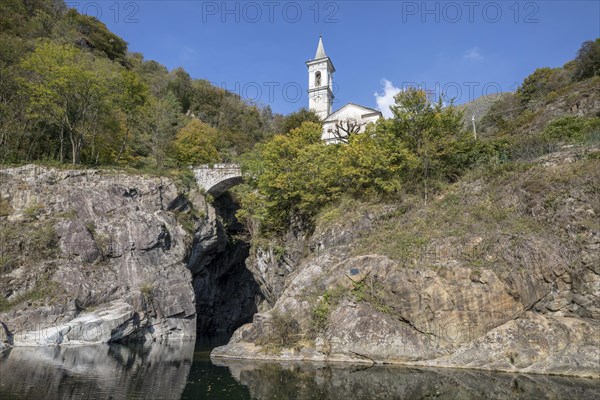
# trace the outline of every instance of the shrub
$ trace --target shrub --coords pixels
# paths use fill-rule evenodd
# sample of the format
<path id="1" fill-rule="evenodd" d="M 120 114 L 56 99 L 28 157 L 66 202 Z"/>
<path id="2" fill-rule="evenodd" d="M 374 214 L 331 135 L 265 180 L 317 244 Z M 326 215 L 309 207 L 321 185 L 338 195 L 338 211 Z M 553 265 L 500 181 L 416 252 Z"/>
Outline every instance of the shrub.
<path id="1" fill-rule="evenodd" d="M 36 220 L 43 213 L 44 209 L 43 205 L 42 205 L 38 203 L 32 203 L 25 208 L 23 212 L 25 216 L 28 220 Z"/>
<path id="2" fill-rule="evenodd" d="M 545 67 L 537 69 L 530 75 L 526 78 L 516 92 L 518 98 L 521 104 L 528 104 L 534 100 L 541 99 L 549 93 L 565 85 L 566 83 L 562 76 L 564 71 L 560 68 L 554 69 Z"/>
<path id="3" fill-rule="evenodd" d="M 558 141 L 570 143 L 577 142 L 582 142 L 590 134 L 600 130 L 600 118 L 597 117 L 590 119 L 574 116 L 564 116 L 554 120 L 547 125 L 543 132 L 543 137 L 549 141 Z"/>
<path id="4" fill-rule="evenodd" d="M 146 282 L 140 287 L 140 291 L 143 296 L 148 299 L 150 299 L 153 297 L 154 289 L 154 285 L 151 283 Z"/>
<path id="5" fill-rule="evenodd" d="M 332 310 L 338 305 L 342 298 L 346 295 L 347 291 L 344 287 L 339 286 L 332 289 L 327 290 L 320 296 L 311 313 L 311 323 L 312 329 L 311 333 L 313 337 L 320 333 L 324 332 L 328 328 L 329 318 Z"/>
<path id="6" fill-rule="evenodd" d="M 269 334 L 264 337 L 258 344 L 272 346 L 290 348 L 296 345 L 302 337 L 300 327 L 297 320 L 288 312 L 283 313 L 277 310 L 273 310 L 271 316 L 271 330 Z"/>
<path id="7" fill-rule="evenodd" d="M 9 201 L 5 199 L 0 199 L 0 217 L 3 217 L 11 215 L 14 211 Z"/>
<path id="8" fill-rule="evenodd" d="M 49 257 L 55 254 L 58 244 L 58 237 L 53 225 L 48 224 L 33 230 L 30 234 L 29 239 L 27 245 L 28 245 L 30 254 L 35 258 L 42 258 Z"/>

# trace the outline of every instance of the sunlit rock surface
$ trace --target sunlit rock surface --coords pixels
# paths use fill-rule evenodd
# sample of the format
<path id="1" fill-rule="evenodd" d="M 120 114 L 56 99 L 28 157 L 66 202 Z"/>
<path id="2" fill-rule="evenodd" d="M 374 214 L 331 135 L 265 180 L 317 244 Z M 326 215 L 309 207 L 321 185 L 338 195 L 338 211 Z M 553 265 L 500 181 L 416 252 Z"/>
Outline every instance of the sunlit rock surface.
<path id="1" fill-rule="evenodd" d="M 571 150 L 538 159 L 534 168 L 514 173 L 513 180 L 500 184 L 480 179 L 456 183 L 451 194 L 462 204 L 477 206 L 492 196 L 508 214 L 487 225 L 479 225 L 478 217 L 455 205 L 450 210 L 441 195 L 436 207 L 426 208 L 412 204 L 383 204 L 356 210 L 343 210 L 308 234 L 292 227 L 276 244 L 255 247 L 247 263 L 272 308 L 256 313 L 252 323 L 238 328 L 228 345 L 217 348 L 212 353 L 213 359 L 235 359 L 342 361 L 369 364 L 401 364 L 563 375 L 600 378 L 600 235 L 597 228 L 598 204 L 588 171 L 594 170 L 584 151 L 576 152 Z M 402 229 L 396 221 L 421 221 L 424 236 L 431 228 L 435 239 L 427 241 L 417 257 L 400 262 L 357 245 L 372 234 L 399 247 L 402 233 L 385 228 L 386 224 Z M 472 222 L 479 232 L 472 232 L 467 224 Z M 586 174 L 580 175 L 578 168 L 585 168 Z M 416 241 L 421 234 L 412 230 Z M 461 225 L 461 217 L 471 222 Z M 378 233 L 383 228 L 387 238 Z"/>

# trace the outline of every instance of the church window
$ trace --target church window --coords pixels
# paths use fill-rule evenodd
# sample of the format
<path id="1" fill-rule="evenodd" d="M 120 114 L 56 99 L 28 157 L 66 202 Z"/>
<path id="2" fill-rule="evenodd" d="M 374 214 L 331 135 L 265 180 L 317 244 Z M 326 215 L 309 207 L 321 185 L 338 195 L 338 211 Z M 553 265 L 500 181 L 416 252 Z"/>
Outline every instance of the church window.
<path id="1" fill-rule="evenodd" d="M 318 70 L 315 74 L 315 87 L 317 87 L 321 86 L 321 72 L 319 71 Z"/>

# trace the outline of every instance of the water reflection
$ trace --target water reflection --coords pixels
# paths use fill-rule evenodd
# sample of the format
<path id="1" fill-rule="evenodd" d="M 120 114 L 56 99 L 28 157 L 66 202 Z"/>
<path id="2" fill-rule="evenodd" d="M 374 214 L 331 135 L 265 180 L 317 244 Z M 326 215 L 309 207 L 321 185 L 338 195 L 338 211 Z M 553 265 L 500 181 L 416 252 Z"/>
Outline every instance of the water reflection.
<path id="1" fill-rule="evenodd" d="M 516 375 L 467 370 L 435 369 L 421 369 L 385 366 L 348 368 L 343 366 L 329 366 L 294 363 L 245 362 L 226 360 L 215 360 L 216 365 L 227 366 L 234 377 L 249 389 L 252 398 L 261 399 L 330 399 L 334 400 L 365 399 L 514 399 L 587 399 L 600 398 L 600 381 L 536 375 Z"/>
<path id="2" fill-rule="evenodd" d="M 199 337 L 196 346 L 194 353 L 194 361 L 189 374 L 188 382 L 182 395 L 182 399 L 209 399 L 213 400 L 242 399 L 251 399 L 250 392 L 247 387 L 234 378 L 227 367 L 214 365 L 210 359 L 210 353 L 214 347 L 225 345 L 229 339 L 229 335 L 220 335 L 222 336 L 204 337 Z"/>
<path id="3" fill-rule="evenodd" d="M 165 344 L 127 346 L 119 345 L 99 345 L 80 347 L 45 347 L 31 348 L 19 347 L 0 353 L 0 398 L 5 399 L 133 399 L 179 399 L 186 384 L 192 361 L 194 342 L 176 342 Z"/>
<path id="4" fill-rule="evenodd" d="M 200 338 L 196 343 L 188 342 L 131 346 L 113 345 L 101 345 L 85 347 L 15 348 L 0 354 L 0 399 L 255 399 L 343 400 L 378 399 L 533 399 L 585 399 L 600 398 L 600 381 L 593 380 L 533 375 L 515 375 L 466 370 L 436 369 L 422 369 L 399 367 L 358 367 L 301 363 L 286 363 L 222 360 L 211 361 L 209 355 L 213 348 L 226 342 L 228 337 Z"/>

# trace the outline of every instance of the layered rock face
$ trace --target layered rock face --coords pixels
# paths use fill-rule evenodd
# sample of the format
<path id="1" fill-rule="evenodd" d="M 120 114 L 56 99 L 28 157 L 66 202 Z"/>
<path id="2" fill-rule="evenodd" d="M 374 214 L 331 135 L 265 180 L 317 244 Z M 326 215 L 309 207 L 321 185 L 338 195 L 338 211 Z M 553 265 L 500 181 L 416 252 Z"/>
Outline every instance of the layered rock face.
<path id="1" fill-rule="evenodd" d="M 379 215 L 368 212 L 326 228 L 318 227 L 313 235 L 291 234 L 284 239 L 285 251 L 268 248 L 256 249 L 248 264 L 274 307 L 269 311 L 256 314 L 253 321 L 237 330 L 229 344 L 213 351 L 212 358 L 244 358 L 278 360 L 344 361 L 362 363 L 390 363 L 568 375 L 600 378 L 600 279 L 597 225 L 590 216 L 599 213 L 598 205 L 590 202 L 585 188 L 569 187 L 564 203 L 557 193 L 547 193 L 556 199 L 552 208 L 529 210 L 540 224 L 550 220 L 550 225 L 537 231 L 528 231 L 525 224 L 520 237 L 489 231 L 481 235 L 461 230 L 466 238 L 460 242 L 450 236 L 425 248 L 420 258 L 407 265 L 383 255 L 357 252 L 356 246 L 361 236 L 373 234 L 379 221 L 389 221 L 389 210 L 381 209 Z M 578 170 L 577 166 L 551 165 L 553 177 L 571 176 L 565 172 Z M 475 268 L 466 255 L 481 243 L 492 243 L 480 251 Z M 518 204 L 524 200 L 516 195 L 503 201 Z M 468 182 L 457 191 L 467 191 Z M 519 196 L 531 195 L 523 189 Z"/>
<path id="2" fill-rule="evenodd" d="M 256 292 L 251 282 L 244 282 L 252 276 L 226 260 L 230 258 L 227 233 L 214 208 L 197 191 L 179 190 L 172 179 L 132 175 L 111 171 L 85 170 L 59 170 L 33 166 L 4 169 L 0 177 L 2 182 L 0 228 L 3 249 L 0 276 L 0 341 L 4 346 L 96 343 L 134 340 L 157 341 L 195 338 L 197 313 L 205 307 L 211 309 L 209 324 L 201 314 L 199 327 L 206 331 L 211 325 L 231 329 L 248 320 L 253 310 Z M 227 297 L 230 304 L 215 312 L 216 304 Z M 231 313 L 231 308 L 245 303 L 245 312 Z M 224 280 L 223 286 L 232 288 L 225 294 L 214 283 Z M 210 266 L 219 263 L 218 273 Z"/>
<path id="3" fill-rule="evenodd" d="M 383 363 L 470 368 L 599 377 L 600 344 L 598 319 L 578 317 L 564 311 L 550 311 L 555 302 L 548 297 L 560 276 L 547 283 L 541 275 L 529 282 L 535 286 L 511 294 L 507 284 L 490 271 L 484 270 L 475 276 L 470 269 L 458 267 L 436 271 L 428 268 L 405 269 L 386 257 L 375 255 L 351 257 L 341 260 L 328 254 L 312 260 L 295 272 L 272 311 L 255 315 L 253 322 L 237 330 L 229 345 L 213 350 L 212 357 L 329 361 L 343 361 L 359 363 Z M 279 340 L 282 322 L 303 339 L 274 351 L 264 346 L 269 340 Z M 536 306 L 545 309 L 544 313 L 536 312 L 522 300 L 531 301 L 531 291 L 538 292 Z M 315 324 L 315 314 L 326 309 L 326 325 Z"/>

